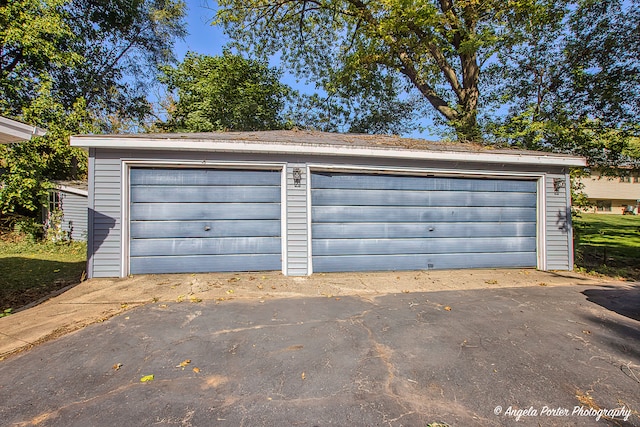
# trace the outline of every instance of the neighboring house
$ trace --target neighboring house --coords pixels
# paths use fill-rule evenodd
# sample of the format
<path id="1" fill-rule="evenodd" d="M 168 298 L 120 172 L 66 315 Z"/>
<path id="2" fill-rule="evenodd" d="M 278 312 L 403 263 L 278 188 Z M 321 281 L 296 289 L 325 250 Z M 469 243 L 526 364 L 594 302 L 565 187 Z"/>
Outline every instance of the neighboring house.
<path id="1" fill-rule="evenodd" d="M 518 267 L 545 270 L 571 270 L 573 266 L 573 245 L 569 183 L 569 168 L 587 165 L 583 157 L 529 151 L 490 149 L 478 145 L 434 142 L 385 136 L 351 135 L 301 131 L 273 131 L 196 134 L 98 135 L 72 136 L 71 145 L 89 148 L 89 171 L 88 276 L 93 277 L 125 277 L 130 274 L 160 273 L 279 270 L 286 275 L 308 275 L 316 272 Z"/>
<path id="2" fill-rule="evenodd" d="M 0 144 L 12 143 L 30 140 L 33 136 L 41 136 L 45 134 L 46 130 L 19 122 L 17 121 L 0 116 Z"/>
<path id="3" fill-rule="evenodd" d="M 62 237 L 71 240 L 87 240 L 88 196 L 88 186 L 86 182 L 78 181 L 65 181 L 56 183 L 56 187 L 49 191 L 49 200 L 48 204 L 45 208 L 44 217 L 45 228 L 49 228 L 59 226 L 58 233 L 62 234 Z M 59 217 L 54 213 L 59 211 Z M 59 222 L 59 224 L 54 224 L 54 222 Z"/>
<path id="4" fill-rule="evenodd" d="M 625 213 L 638 214 L 640 205 L 640 174 L 631 174 L 621 177 L 608 177 L 594 172 L 588 177 L 580 179 L 584 186 L 583 191 L 593 206 L 582 211 L 606 214 L 620 214 Z"/>

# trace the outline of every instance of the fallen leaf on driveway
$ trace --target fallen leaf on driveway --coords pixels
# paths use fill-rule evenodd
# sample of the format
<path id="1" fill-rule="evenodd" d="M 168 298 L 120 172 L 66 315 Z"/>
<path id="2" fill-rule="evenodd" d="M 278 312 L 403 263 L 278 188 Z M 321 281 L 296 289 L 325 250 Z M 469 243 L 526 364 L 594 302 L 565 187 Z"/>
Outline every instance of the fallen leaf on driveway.
<path id="1" fill-rule="evenodd" d="M 541 282 L 537 284 L 540 286 L 548 286 L 545 282 Z"/>
<path id="2" fill-rule="evenodd" d="M 190 300 L 192 303 L 198 303 L 204 301 L 200 298 L 196 297 L 191 297 Z"/>
<path id="3" fill-rule="evenodd" d="M 143 376 L 140 380 L 140 382 L 147 382 L 152 381 L 154 380 L 154 376 L 152 373 L 151 375 L 147 375 Z"/>
<path id="4" fill-rule="evenodd" d="M 588 330 L 583 330 L 582 333 L 586 334 L 590 334 L 592 333 Z"/>
<path id="5" fill-rule="evenodd" d="M 449 311 L 453 310 L 452 309 L 450 306 L 446 306 L 445 305 L 444 310 Z"/>
<path id="6" fill-rule="evenodd" d="M 263 285 L 257 285 L 257 288 L 261 290 L 263 289 Z"/>
<path id="7" fill-rule="evenodd" d="M 302 380 L 305 380 L 306 377 L 305 372 L 302 372 L 301 377 Z"/>
<path id="8" fill-rule="evenodd" d="M 226 291 L 227 294 L 231 294 L 235 292 L 234 291 L 233 289 L 230 289 Z"/>
<path id="9" fill-rule="evenodd" d="M 194 367 L 193 370 L 193 372 L 198 373 L 200 372 L 200 369 L 198 367 Z"/>
<path id="10" fill-rule="evenodd" d="M 229 279 L 228 280 L 229 283 L 236 282 L 240 280 L 241 279 L 237 277 L 233 277 Z"/>
<path id="11" fill-rule="evenodd" d="M 410 293 L 410 291 L 408 290 L 402 290 L 403 293 Z"/>
<path id="12" fill-rule="evenodd" d="M 121 363 L 118 363 L 114 364 L 112 368 L 117 371 L 118 370 L 122 367 L 122 364 Z"/>
<path id="13" fill-rule="evenodd" d="M 485 283 L 488 284 L 494 285 L 499 283 L 498 282 L 497 280 L 486 280 Z"/>
<path id="14" fill-rule="evenodd" d="M 187 366 L 192 361 L 189 359 L 185 359 L 185 360 L 177 365 L 175 366 L 179 368 L 183 368 Z"/>

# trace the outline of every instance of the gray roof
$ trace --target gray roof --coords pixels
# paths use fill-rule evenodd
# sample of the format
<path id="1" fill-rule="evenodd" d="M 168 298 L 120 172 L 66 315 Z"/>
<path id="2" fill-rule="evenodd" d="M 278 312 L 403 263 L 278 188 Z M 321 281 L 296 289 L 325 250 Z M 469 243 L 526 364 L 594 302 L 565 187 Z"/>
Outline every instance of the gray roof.
<path id="1" fill-rule="evenodd" d="M 84 147 L 143 149 L 194 150 L 251 151 L 249 150 L 281 152 L 293 151 L 302 152 L 308 147 L 310 153 L 329 152 L 336 155 L 365 155 L 363 149 L 378 156 L 392 156 L 399 155 L 406 156 L 412 153 L 433 153 L 440 157 L 446 153 L 452 153 L 453 157 L 459 157 L 463 153 L 506 155 L 510 157 L 530 157 L 561 160 L 575 166 L 584 166 L 584 158 L 562 154 L 516 149 L 502 148 L 498 149 L 488 145 L 443 141 L 432 141 L 421 139 L 382 135 L 346 134 L 301 130 L 282 131 L 230 132 L 195 133 L 124 134 L 118 135 L 81 135 L 72 137 L 72 145 Z"/>

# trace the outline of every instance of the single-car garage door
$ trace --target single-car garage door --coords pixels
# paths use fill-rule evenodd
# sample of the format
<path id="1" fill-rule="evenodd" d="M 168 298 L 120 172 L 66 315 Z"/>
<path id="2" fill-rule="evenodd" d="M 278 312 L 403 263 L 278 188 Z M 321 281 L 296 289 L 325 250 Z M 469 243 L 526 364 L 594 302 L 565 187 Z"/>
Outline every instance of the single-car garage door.
<path id="1" fill-rule="evenodd" d="M 130 174 L 130 269 L 131 274 L 158 273 L 281 270 L 281 171 L 264 170 L 133 168 Z"/>
<path id="2" fill-rule="evenodd" d="M 537 185 L 535 181 L 503 179 L 460 178 L 313 172 L 311 177 L 312 209 L 312 250 L 313 272 L 502 267 L 535 267 L 537 263 L 536 248 L 536 215 Z"/>

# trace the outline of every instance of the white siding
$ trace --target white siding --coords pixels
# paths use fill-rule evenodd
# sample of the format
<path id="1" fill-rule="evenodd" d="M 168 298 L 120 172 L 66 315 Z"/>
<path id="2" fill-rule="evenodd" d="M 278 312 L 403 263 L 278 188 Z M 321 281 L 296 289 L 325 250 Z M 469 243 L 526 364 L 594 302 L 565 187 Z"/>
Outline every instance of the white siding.
<path id="1" fill-rule="evenodd" d="M 562 174 L 548 174 L 546 178 L 546 228 L 547 270 L 569 270 L 573 269 L 571 253 L 572 237 L 572 231 L 571 212 L 570 207 L 567 203 L 567 191 L 569 191 L 569 182 L 568 175 Z M 558 185 L 554 184 L 556 181 Z"/>

